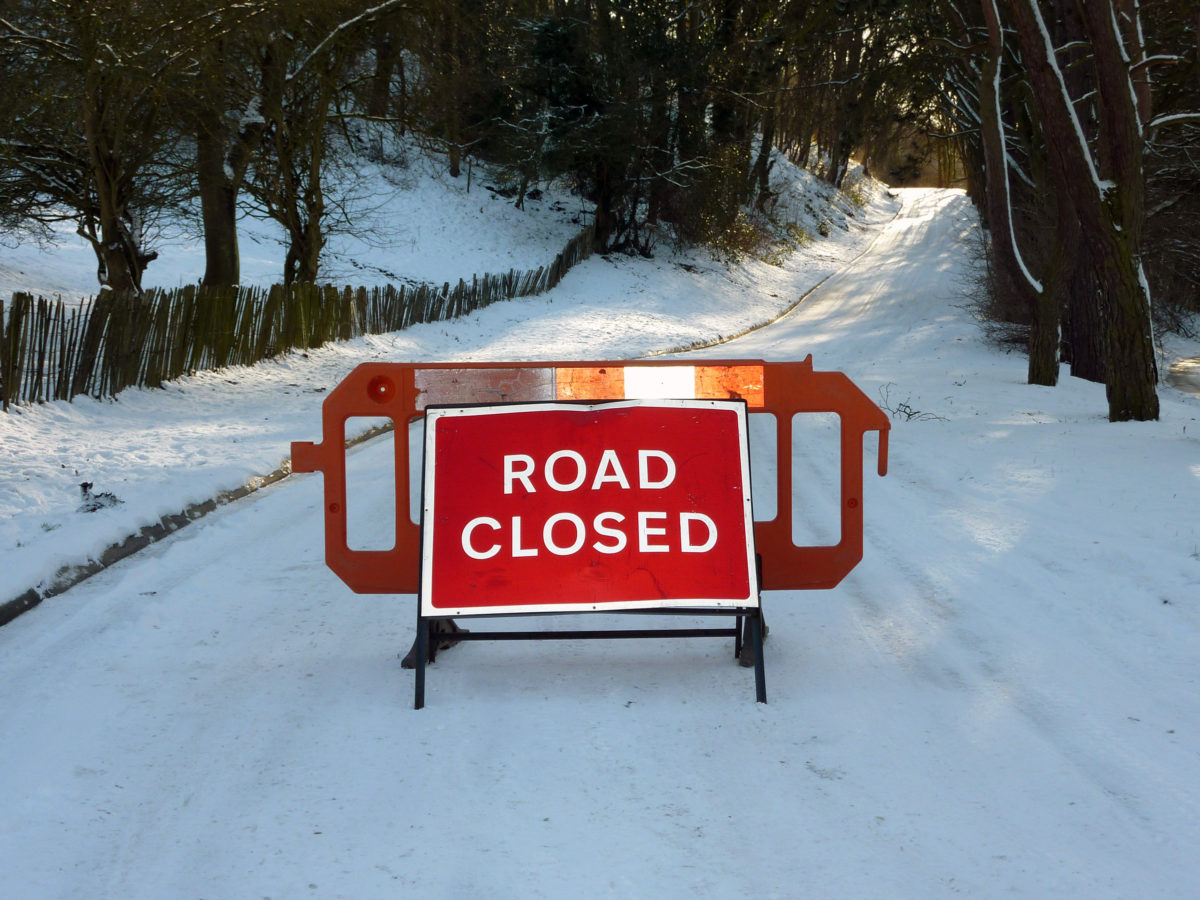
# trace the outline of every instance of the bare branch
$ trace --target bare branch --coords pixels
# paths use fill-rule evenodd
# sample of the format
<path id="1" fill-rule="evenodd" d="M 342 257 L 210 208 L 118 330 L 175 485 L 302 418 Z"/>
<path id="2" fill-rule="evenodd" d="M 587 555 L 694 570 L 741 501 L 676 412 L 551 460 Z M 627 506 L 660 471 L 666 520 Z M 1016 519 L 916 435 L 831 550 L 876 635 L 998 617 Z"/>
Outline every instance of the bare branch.
<path id="1" fill-rule="evenodd" d="M 382 13 L 395 9 L 407 7 L 409 0 L 385 0 L 385 2 L 369 9 L 355 17 L 339 24 L 315 46 L 288 77 L 288 80 L 292 80 L 302 73 L 310 63 L 326 50 L 341 34 L 359 25 L 369 22 Z"/>

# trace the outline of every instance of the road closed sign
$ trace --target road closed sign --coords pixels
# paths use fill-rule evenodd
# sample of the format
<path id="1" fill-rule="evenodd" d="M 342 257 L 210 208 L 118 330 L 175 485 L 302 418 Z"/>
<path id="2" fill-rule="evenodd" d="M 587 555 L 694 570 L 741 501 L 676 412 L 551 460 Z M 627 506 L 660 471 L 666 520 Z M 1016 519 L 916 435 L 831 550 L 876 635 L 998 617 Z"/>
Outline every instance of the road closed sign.
<path id="1" fill-rule="evenodd" d="M 603 403 L 542 403 L 430 408 L 426 412 L 421 594 L 422 616 L 757 605 L 745 402 L 717 400 L 629 400 Z"/>

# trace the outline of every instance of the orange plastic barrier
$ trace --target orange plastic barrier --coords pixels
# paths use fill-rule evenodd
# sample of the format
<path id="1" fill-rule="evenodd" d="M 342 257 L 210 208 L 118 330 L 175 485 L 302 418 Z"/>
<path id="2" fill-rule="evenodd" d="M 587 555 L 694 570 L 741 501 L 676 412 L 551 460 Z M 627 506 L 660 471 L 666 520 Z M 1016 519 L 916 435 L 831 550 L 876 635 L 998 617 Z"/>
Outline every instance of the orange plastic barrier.
<path id="1" fill-rule="evenodd" d="M 878 473 L 886 475 L 889 422 L 885 414 L 842 372 L 814 372 L 811 355 L 802 362 L 768 362 L 760 360 L 644 361 L 489 363 L 369 363 L 358 366 L 329 394 L 322 406 L 322 441 L 292 443 L 293 472 L 323 472 L 326 564 L 357 593 L 417 593 L 419 589 L 420 528 L 409 519 L 409 453 L 407 427 L 429 405 L 572 400 L 729 398 L 746 400 L 750 411 L 776 416 L 777 503 L 774 519 L 754 523 L 756 548 L 762 559 L 762 590 L 834 588 L 863 557 L 863 440 L 867 431 L 879 432 Z M 830 547 L 797 546 L 792 539 L 792 417 L 802 413 L 835 413 L 841 422 L 841 530 L 839 543 Z M 353 550 L 347 543 L 345 425 L 351 417 L 390 417 L 394 425 L 396 541 L 388 550 Z"/>

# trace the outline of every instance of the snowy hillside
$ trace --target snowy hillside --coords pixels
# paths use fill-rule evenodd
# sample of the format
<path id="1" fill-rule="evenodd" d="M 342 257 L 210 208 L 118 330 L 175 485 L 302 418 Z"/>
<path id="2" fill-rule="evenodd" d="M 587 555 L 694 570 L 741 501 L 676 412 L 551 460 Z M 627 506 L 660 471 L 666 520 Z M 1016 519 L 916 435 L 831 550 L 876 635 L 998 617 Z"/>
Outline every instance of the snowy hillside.
<path id="1" fill-rule="evenodd" d="M 445 175 L 444 162 L 410 147 L 403 153 L 405 164 L 388 166 L 358 161 L 362 186 L 356 189 L 350 207 L 355 235 L 334 220 L 321 265 L 321 280 L 339 284 L 368 285 L 405 282 L 441 283 L 480 274 L 535 268 L 548 263 L 590 219 L 591 206 L 559 184 L 543 185 L 521 211 L 495 189 L 499 182 L 477 167 L 471 179 Z M 0 298 L 21 290 L 48 297 L 81 298 L 96 293 L 96 260 L 90 247 L 66 225 L 59 225 L 51 244 L 0 232 Z M 830 231 L 844 230 L 852 206 L 826 185 L 779 157 L 775 165 L 776 217 L 796 223 L 815 238 L 824 220 Z M 161 254 L 146 270 L 145 287 L 172 287 L 199 281 L 204 271 L 204 249 L 195 223 L 184 220 L 163 226 L 151 247 Z M 281 281 L 286 247 L 281 229 L 272 221 L 242 217 L 239 234 L 243 284 L 268 285 Z M 670 241 L 664 238 L 662 250 L 670 251 Z"/>
<path id="2" fill-rule="evenodd" d="M 477 171 L 470 185 L 465 177 L 453 179 L 443 173 L 444 166 L 410 148 L 403 166 L 357 162 L 363 184 L 349 206 L 359 236 L 351 236 L 335 221 L 322 261 L 321 278 L 337 283 L 374 285 L 405 280 L 441 282 L 480 273 L 537 267 L 547 252 L 556 253 L 582 226 L 586 212 L 577 196 L 549 188 L 523 212 L 488 188 L 491 182 Z M 96 262 L 91 248 L 65 225 L 61 225 L 53 247 L 0 235 L 0 297 L 17 290 L 48 296 L 81 297 L 96 292 Z M 156 233 L 153 248 L 161 254 L 146 270 L 145 285 L 169 287 L 197 282 L 204 273 L 204 251 L 196 222 L 172 222 Z M 239 229 L 243 283 L 267 285 L 281 281 L 286 247 L 281 229 L 273 221 L 243 217 Z"/>
<path id="3" fill-rule="evenodd" d="M 728 270 L 704 256 L 587 260 L 552 295 L 494 306 L 466 319 L 353 342 L 248 370 L 218 372 L 103 403 L 51 404 L 0 419 L 0 601 L 157 517 L 279 467 L 290 441 L 318 439 L 320 397 L 361 360 L 628 358 L 739 332 L 772 318 L 827 275 L 840 271 L 781 322 L 695 356 L 815 360 L 816 368 L 841 370 L 895 412 L 889 476 L 865 475 L 865 560 L 835 591 L 766 594 L 768 706 L 753 703 L 753 674 L 735 665 L 724 643 L 702 641 L 460 645 L 430 668 L 426 710 L 411 710 L 411 677 L 395 657 L 413 639 L 413 598 L 352 595 L 323 567 L 319 476 L 293 476 L 220 510 L 0 628 L 1 797 L 0 894 L 16 897 L 714 897 L 1191 897 L 1200 871 L 1200 453 L 1200 399 L 1163 385 L 1160 422 L 1108 424 L 1102 387 L 1068 378 L 1054 390 L 1023 385 L 1024 360 L 986 345 L 966 298 L 975 215 L 960 192 L 906 191 L 883 198 L 778 268 L 753 261 Z M 837 475 L 818 459 L 796 458 L 796 532 L 821 536 L 820 511 Z M 353 451 L 351 478 L 370 485 L 391 466 L 388 440 Z M 75 512 L 82 479 L 125 501 L 92 514 Z M 1171 355 L 1199 355 L 1200 347 L 1172 341 Z"/>

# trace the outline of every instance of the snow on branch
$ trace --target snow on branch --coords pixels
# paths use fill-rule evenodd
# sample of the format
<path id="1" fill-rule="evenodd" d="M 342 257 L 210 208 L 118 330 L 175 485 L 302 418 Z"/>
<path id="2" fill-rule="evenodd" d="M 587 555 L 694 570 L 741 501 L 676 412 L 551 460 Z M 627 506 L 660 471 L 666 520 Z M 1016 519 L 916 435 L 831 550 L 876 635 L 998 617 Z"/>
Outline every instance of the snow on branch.
<path id="1" fill-rule="evenodd" d="M 1026 0 L 1028 6 L 1031 11 L 1045 46 L 1047 63 L 1060 88 L 1064 106 L 1077 138 L 1082 155 L 1099 196 L 1103 197 L 1107 192 L 1098 175 L 1088 142 L 1072 101 L 1060 66 L 1054 53 L 1053 44 L 1038 3 L 1034 0 Z"/>
<path id="2" fill-rule="evenodd" d="M 77 52 L 68 44 L 50 39 L 46 37 L 32 34 L 14 25 L 6 19 L 0 17 L 0 29 L 7 33 L 15 43 L 40 47 L 52 55 L 69 62 L 79 62 L 80 58 Z"/>
<path id="3" fill-rule="evenodd" d="M 1147 130 L 1153 130 L 1166 125 L 1187 123 L 1194 122 L 1200 122 L 1200 112 L 1186 112 L 1182 113 L 1166 114 L 1157 117 L 1150 122 L 1147 126 Z"/>
<path id="4" fill-rule="evenodd" d="M 357 16 L 339 24 L 317 44 L 288 77 L 288 81 L 294 79 L 302 73 L 308 65 L 343 33 L 359 25 L 367 22 L 382 13 L 395 8 L 406 7 L 410 0 L 387 0 L 385 2 L 366 10 Z"/>
<path id="5" fill-rule="evenodd" d="M 1000 183 L 1003 193 L 1002 203 L 1004 208 L 1008 240 L 1015 261 L 1022 275 L 1031 288 L 1039 295 L 1044 291 L 1044 285 L 1028 268 L 1016 239 L 1009 172 L 1011 160 L 1001 106 L 1001 74 L 1003 62 L 1003 46 L 1002 33 L 999 28 L 1000 15 L 996 0 L 990 0 L 990 6 L 985 8 L 985 16 L 990 12 L 989 30 L 995 43 L 994 68 L 992 75 L 992 87 L 989 99 L 994 106 L 992 110 L 1000 153 L 1003 158 L 997 161 L 1000 172 Z"/>
<path id="6" fill-rule="evenodd" d="M 1157 64 L 1175 64 L 1187 61 L 1185 56 L 1177 55 L 1158 54 L 1151 56 L 1147 56 L 1137 62 L 1131 66 L 1131 71 L 1136 71 L 1142 68 Z"/>

